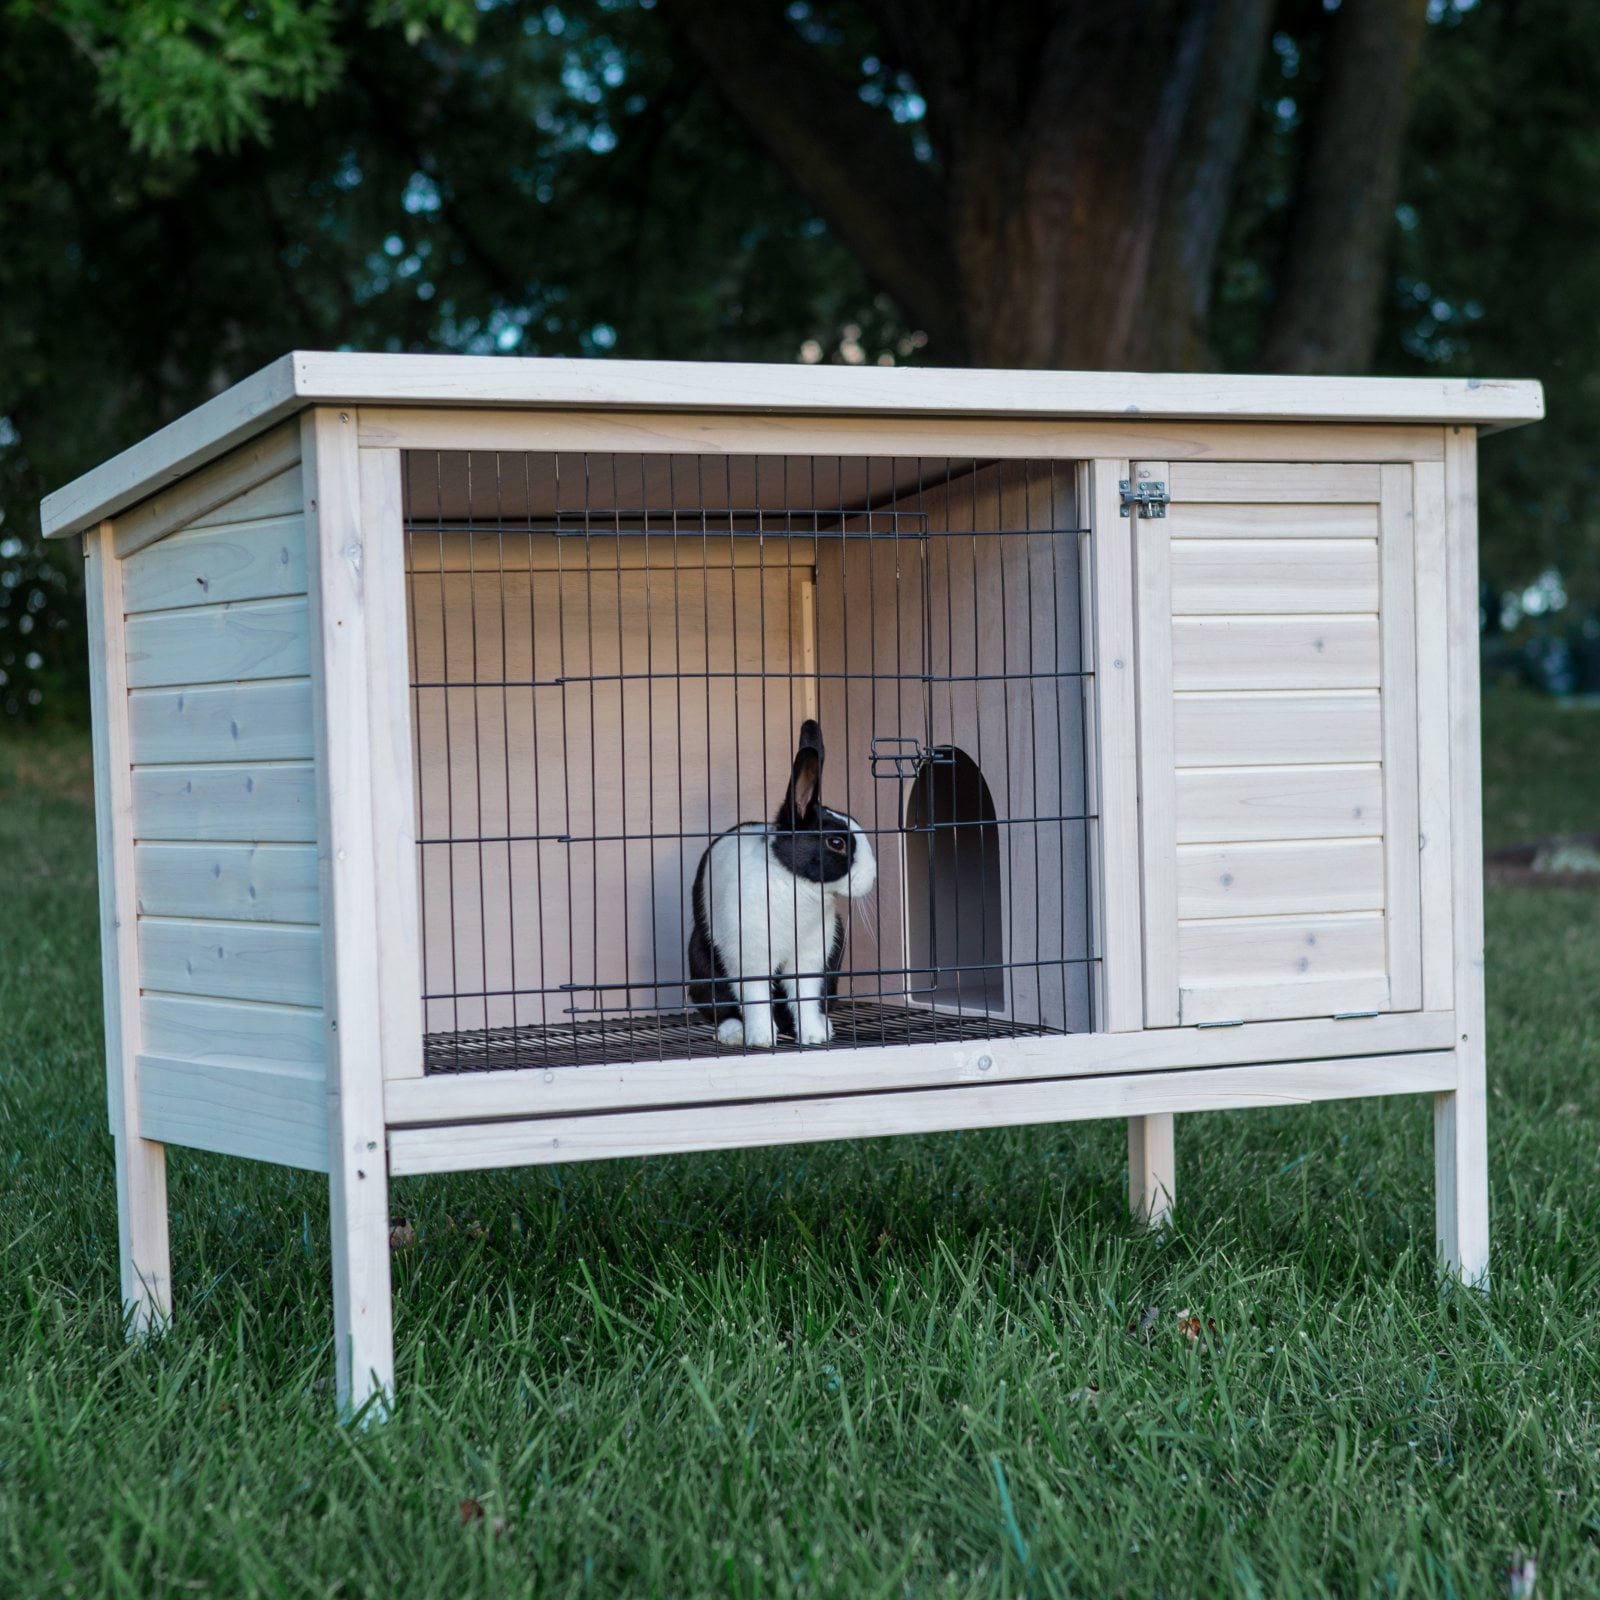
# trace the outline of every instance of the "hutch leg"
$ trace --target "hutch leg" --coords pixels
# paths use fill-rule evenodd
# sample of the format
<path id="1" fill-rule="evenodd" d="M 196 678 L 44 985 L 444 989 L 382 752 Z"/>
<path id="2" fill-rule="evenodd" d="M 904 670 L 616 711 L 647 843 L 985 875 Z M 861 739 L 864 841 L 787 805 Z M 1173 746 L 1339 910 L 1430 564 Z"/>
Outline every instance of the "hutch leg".
<path id="1" fill-rule="evenodd" d="M 1474 1071 L 1467 1061 L 1468 1051 L 1458 1051 L 1462 1088 L 1435 1096 L 1434 1121 L 1437 1244 L 1441 1264 L 1468 1284 L 1488 1289 L 1488 1208 L 1486 1108 L 1481 1057 Z"/>
<path id="2" fill-rule="evenodd" d="M 1154 1227 L 1161 1227 L 1168 1221 L 1175 1190 L 1174 1116 L 1170 1113 L 1131 1117 L 1128 1122 L 1129 1150 L 1129 1207 L 1134 1217 Z"/>
<path id="3" fill-rule="evenodd" d="M 330 1148 L 330 1209 L 336 1361 L 336 1399 L 341 1416 L 351 1417 L 376 1396 L 381 1417 L 393 1395 L 393 1341 L 386 1155 L 381 1135 L 377 1140 L 355 1139 L 351 1148 Z"/>
<path id="4" fill-rule="evenodd" d="M 159 1332 L 171 1323 L 171 1283 L 165 1160 L 165 1145 L 142 1139 L 123 1126 L 114 1129 L 122 1306 L 130 1337 Z"/>

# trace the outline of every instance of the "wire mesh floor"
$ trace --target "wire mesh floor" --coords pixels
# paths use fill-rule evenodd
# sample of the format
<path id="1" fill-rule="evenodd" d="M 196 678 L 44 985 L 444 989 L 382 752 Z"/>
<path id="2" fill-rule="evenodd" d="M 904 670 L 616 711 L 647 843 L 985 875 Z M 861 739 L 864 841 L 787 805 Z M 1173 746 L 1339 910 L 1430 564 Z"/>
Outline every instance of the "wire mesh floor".
<path id="1" fill-rule="evenodd" d="M 693 1011 L 620 1016 L 610 1020 L 426 1035 L 423 1062 L 428 1076 L 562 1066 L 617 1065 L 769 1053 L 719 1044 L 714 1027 Z M 982 1012 L 954 1013 L 841 998 L 829 1007 L 835 1035 L 829 1045 L 801 1047 L 794 1038 L 780 1035 L 776 1052 L 1041 1036 L 1055 1030 Z"/>

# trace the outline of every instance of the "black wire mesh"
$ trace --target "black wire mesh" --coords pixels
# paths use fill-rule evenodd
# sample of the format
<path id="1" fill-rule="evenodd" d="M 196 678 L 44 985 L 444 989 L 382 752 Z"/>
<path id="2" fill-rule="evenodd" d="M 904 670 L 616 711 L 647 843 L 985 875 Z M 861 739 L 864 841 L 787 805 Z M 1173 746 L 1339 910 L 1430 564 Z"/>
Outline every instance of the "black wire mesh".
<path id="1" fill-rule="evenodd" d="M 1092 844 L 1085 734 L 1089 662 L 1079 583 L 1086 553 L 1071 462 L 410 451 L 405 478 L 427 1072 L 687 1059 L 748 1049 L 688 1005 L 686 959 L 700 858 L 734 825 L 753 822 L 766 852 L 804 721 L 822 725 L 821 804 L 853 818 L 878 863 L 875 889 L 834 901 L 845 934 L 837 961 L 793 955 L 779 973 L 733 972 L 734 1015 L 752 1030 L 768 997 L 779 1050 L 821 1046 L 810 988 L 836 986 L 826 1008 L 831 1047 L 928 1043 L 1082 1030 L 1093 1027 Z M 739 919 L 763 923 L 768 946 L 802 949 L 801 915 L 832 916 L 739 847 L 719 844 L 714 862 L 737 862 Z M 723 915 L 717 958 L 739 964 Z"/>

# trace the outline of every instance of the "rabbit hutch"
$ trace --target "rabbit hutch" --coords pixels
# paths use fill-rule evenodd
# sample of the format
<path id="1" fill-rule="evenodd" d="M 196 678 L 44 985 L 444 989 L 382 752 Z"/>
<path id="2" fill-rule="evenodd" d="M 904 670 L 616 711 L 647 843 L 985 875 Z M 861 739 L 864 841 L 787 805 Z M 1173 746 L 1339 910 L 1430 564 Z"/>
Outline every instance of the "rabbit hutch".
<path id="1" fill-rule="evenodd" d="M 390 1184 L 413 1174 L 1089 1118 L 1128 1118 L 1130 1205 L 1159 1222 L 1175 1193 L 1174 1114 L 1376 1095 L 1433 1096 L 1439 1251 L 1448 1269 L 1481 1282 L 1487 1265 L 1475 535 L 1476 436 L 1541 415 L 1535 383 L 779 367 L 294 353 L 47 498 L 45 532 L 83 538 L 91 635 L 109 1102 L 117 1165 L 123 1295 L 136 1327 L 171 1314 L 164 1148 L 170 1143 L 329 1173 L 339 1399 L 350 1408 L 391 1387 Z"/>

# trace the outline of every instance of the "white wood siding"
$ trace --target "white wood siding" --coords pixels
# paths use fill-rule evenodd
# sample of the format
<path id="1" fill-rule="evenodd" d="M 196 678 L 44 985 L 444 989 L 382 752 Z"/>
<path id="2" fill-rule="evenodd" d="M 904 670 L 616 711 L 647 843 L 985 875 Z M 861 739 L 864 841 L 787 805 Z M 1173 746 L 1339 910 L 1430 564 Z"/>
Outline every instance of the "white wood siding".
<path id="1" fill-rule="evenodd" d="M 126 620 L 134 875 L 143 1045 L 138 1066 L 141 1115 L 160 1139 L 323 1170 L 327 1163 L 323 1092 L 321 920 L 307 625 L 305 532 L 297 441 L 292 433 L 273 437 L 269 448 L 218 463 L 203 482 L 178 484 L 118 529 Z"/>
<path id="2" fill-rule="evenodd" d="M 1146 958 L 1146 1022 L 1154 1026 L 1333 1015 L 1355 1011 L 1416 1009 L 1422 1004 L 1419 918 L 1415 551 L 1411 463 L 1134 463 L 1139 478 L 1165 479 L 1172 499 L 1165 518 L 1136 520 L 1132 535 L 1140 573 L 1140 716 Z"/>

